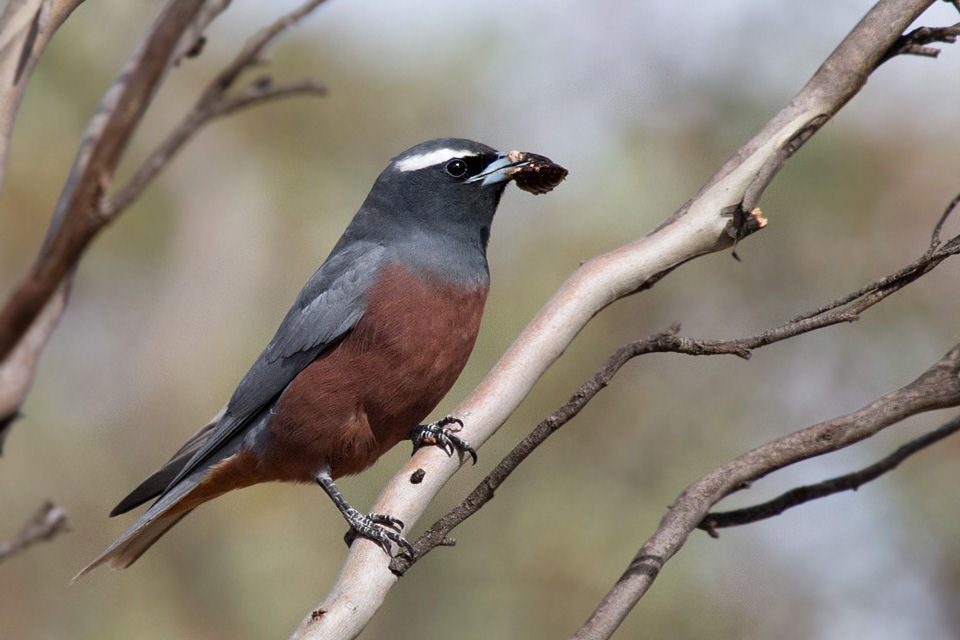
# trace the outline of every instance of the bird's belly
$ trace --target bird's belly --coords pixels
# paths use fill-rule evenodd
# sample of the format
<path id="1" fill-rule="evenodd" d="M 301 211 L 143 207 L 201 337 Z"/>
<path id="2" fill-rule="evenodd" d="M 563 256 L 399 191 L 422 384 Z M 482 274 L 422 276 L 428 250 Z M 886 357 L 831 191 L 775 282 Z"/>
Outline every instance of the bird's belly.
<path id="1" fill-rule="evenodd" d="M 433 410 L 454 383 L 468 359 L 476 337 L 487 292 L 487 284 L 464 286 L 443 283 L 436 278 L 421 278 L 397 265 L 384 269 L 369 293 L 366 312 L 351 332 L 304 369 L 285 390 L 277 404 L 269 426 L 271 460 L 265 461 L 279 479 L 309 481 L 323 464 L 328 464 L 334 477 L 356 473 L 371 465 L 379 456 L 402 439 Z"/>

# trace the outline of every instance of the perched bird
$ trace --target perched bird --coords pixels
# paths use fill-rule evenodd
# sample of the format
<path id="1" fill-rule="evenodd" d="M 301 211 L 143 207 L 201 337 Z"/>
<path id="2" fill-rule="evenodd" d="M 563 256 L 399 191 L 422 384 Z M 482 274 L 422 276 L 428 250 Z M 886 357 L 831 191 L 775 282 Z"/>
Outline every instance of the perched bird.
<path id="1" fill-rule="evenodd" d="M 421 143 L 397 156 L 380 176 L 330 255 L 305 285 L 274 336 L 241 381 L 222 413 L 196 434 L 158 471 L 144 481 L 111 511 L 113 517 L 157 497 L 152 506 L 108 548 L 77 575 L 75 580 L 105 562 L 116 568 L 128 567 L 170 528 L 201 503 L 238 488 L 268 481 L 318 482 L 357 534 L 375 541 L 389 553 L 391 541 L 408 550 L 409 545 L 401 536 L 402 522 L 386 514 L 364 514 L 349 505 L 333 482 L 338 477 L 361 472 L 401 440 L 412 439 L 415 447 L 435 443 L 451 454 L 476 453 L 446 426 L 460 421 L 450 418 L 426 425 L 420 424 L 446 394 L 465 365 L 476 338 L 489 285 L 486 251 L 492 220 L 504 189 L 512 178 L 533 194 L 551 190 L 567 172 L 544 157 L 515 151 L 503 154 L 485 145 L 464 139 L 440 139 Z"/>

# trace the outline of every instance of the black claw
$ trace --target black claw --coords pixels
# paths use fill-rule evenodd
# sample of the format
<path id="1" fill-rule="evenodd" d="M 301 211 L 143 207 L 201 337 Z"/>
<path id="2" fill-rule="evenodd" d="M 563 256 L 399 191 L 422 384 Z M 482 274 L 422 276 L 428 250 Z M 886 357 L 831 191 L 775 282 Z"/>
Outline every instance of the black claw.
<path id="1" fill-rule="evenodd" d="M 372 513 L 367 516 L 373 523 L 395 530 L 398 534 L 403 530 L 404 524 L 401 520 L 392 516 L 385 514 L 374 514 Z"/>
<path id="2" fill-rule="evenodd" d="M 440 427 L 444 427 L 453 424 L 457 424 L 461 430 L 464 426 L 463 421 L 453 416 L 448 415 L 436 423 L 435 424 Z"/>
<path id="3" fill-rule="evenodd" d="M 471 456 L 473 464 L 476 464 L 478 460 L 478 456 L 474 448 L 466 441 L 453 434 L 448 434 L 448 436 L 452 441 L 457 451 L 460 460 L 462 461 L 465 453 Z"/>
<path id="4" fill-rule="evenodd" d="M 393 541 L 402 549 L 398 555 L 405 555 L 412 559 L 414 558 L 414 551 L 413 547 L 406 539 L 401 536 L 396 536 L 398 537 Z"/>
<path id="5" fill-rule="evenodd" d="M 400 534 L 403 528 L 403 521 L 389 515 L 372 513 L 367 515 L 357 514 L 348 519 L 351 529 L 345 534 L 344 539 L 348 546 L 359 536 L 370 540 L 378 544 L 387 554 L 391 556 L 391 540 L 406 553 L 413 554 L 412 546 Z"/>
<path id="6" fill-rule="evenodd" d="M 448 416 L 436 422 L 417 426 L 411 434 L 414 453 L 424 446 L 430 445 L 439 447 L 451 457 L 455 452 L 462 463 L 465 454 L 470 454 L 474 465 L 479 460 L 474 448 L 465 440 L 458 436 L 445 426 L 456 424 L 463 428 L 463 421 L 452 416 Z"/>

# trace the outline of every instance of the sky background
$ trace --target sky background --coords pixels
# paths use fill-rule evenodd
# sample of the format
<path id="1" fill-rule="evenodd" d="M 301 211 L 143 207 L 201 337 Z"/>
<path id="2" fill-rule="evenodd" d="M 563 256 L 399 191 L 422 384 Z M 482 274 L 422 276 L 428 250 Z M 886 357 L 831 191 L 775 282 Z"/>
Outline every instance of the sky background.
<path id="1" fill-rule="evenodd" d="M 536 311 L 581 261 L 635 239 L 671 214 L 796 92 L 871 4 L 851 1 L 670 3 L 666 2 L 391 2 L 331 0 L 274 46 L 268 71 L 279 81 L 311 76 L 328 84 L 329 95 L 262 106 L 205 128 L 133 207 L 95 241 L 79 270 L 70 307 L 44 356 L 35 387 L 0 461 L 0 539 L 10 537 L 41 501 L 49 497 L 69 510 L 73 532 L 0 565 L 0 636 L 14 638 L 228 638 L 284 638 L 329 589 L 345 554 L 341 517 L 317 487 L 260 486 L 230 495 L 196 510 L 127 572 L 99 571 L 70 589 L 66 581 L 133 520 L 106 518 L 109 509 L 217 411 L 269 337 L 303 283 L 321 262 L 391 156 L 424 139 L 453 135 L 548 155 L 571 170 L 568 180 L 546 197 L 508 189 L 498 214 L 489 251 L 493 285 L 476 350 L 459 382 L 435 413 L 443 416 L 476 385 Z M 957 265 L 948 263 L 856 322 L 759 350 L 750 361 L 657 355 L 631 362 L 592 404 L 527 461 L 484 510 L 456 531 L 459 546 L 430 554 L 397 585 L 363 637 L 557 638 L 578 629 L 683 487 L 746 449 L 815 422 L 851 411 L 914 378 L 958 341 Z M 760 202 L 770 226 L 739 245 L 739 263 L 727 251 L 686 264 L 649 291 L 617 303 L 593 320 L 480 455 L 480 464 L 458 473 L 415 529 L 415 535 L 463 497 L 519 438 L 563 402 L 620 345 L 680 322 L 690 337 L 731 338 L 757 333 L 897 269 L 921 254 L 942 208 L 960 189 L 960 48 L 947 46 L 938 60 L 904 57 L 885 64 L 856 98 L 788 162 Z M 722 531 L 719 541 L 696 532 L 615 637 L 738 638 L 953 638 L 960 623 L 959 514 L 953 489 L 959 445 L 948 440 L 857 492 L 825 499 L 754 526 Z M 49 46 L 30 84 L 16 125 L 8 174 L 0 200 L 0 294 L 5 296 L 35 255 L 87 120 L 157 12 L 156 3 L 106 0 L 82 4 Z M 211 27 L 203 54 L 171 71 L 125 157 L 120 185 L 252 32 L 296 3 L 237 1 Z M 786 489 L 864 466 L 954 415 L 948 411 L 917 417 L 851 449 L 784 470 L 721 504 L 724 509 L 763 500 Z M 410 452 L 400 445 L 369 471 L 339 483 L 349 500 L 364 509 Z M 941 1 L 919 21 L 930 26 L 956 22 L 956 11 Z"/>

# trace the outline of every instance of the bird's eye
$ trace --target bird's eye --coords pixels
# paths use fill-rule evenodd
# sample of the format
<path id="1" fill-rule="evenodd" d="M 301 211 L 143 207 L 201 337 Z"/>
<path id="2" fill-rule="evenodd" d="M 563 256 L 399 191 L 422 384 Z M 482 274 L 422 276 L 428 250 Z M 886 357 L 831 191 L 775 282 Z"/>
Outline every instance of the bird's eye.
<path id="1" fill-rule="evenodd" d="M 468 172 L 468 165 L 463 159 L 452 159 L 445 166 L 445 171 L 451 176 L 457 178 L 463 177 Z"/>

